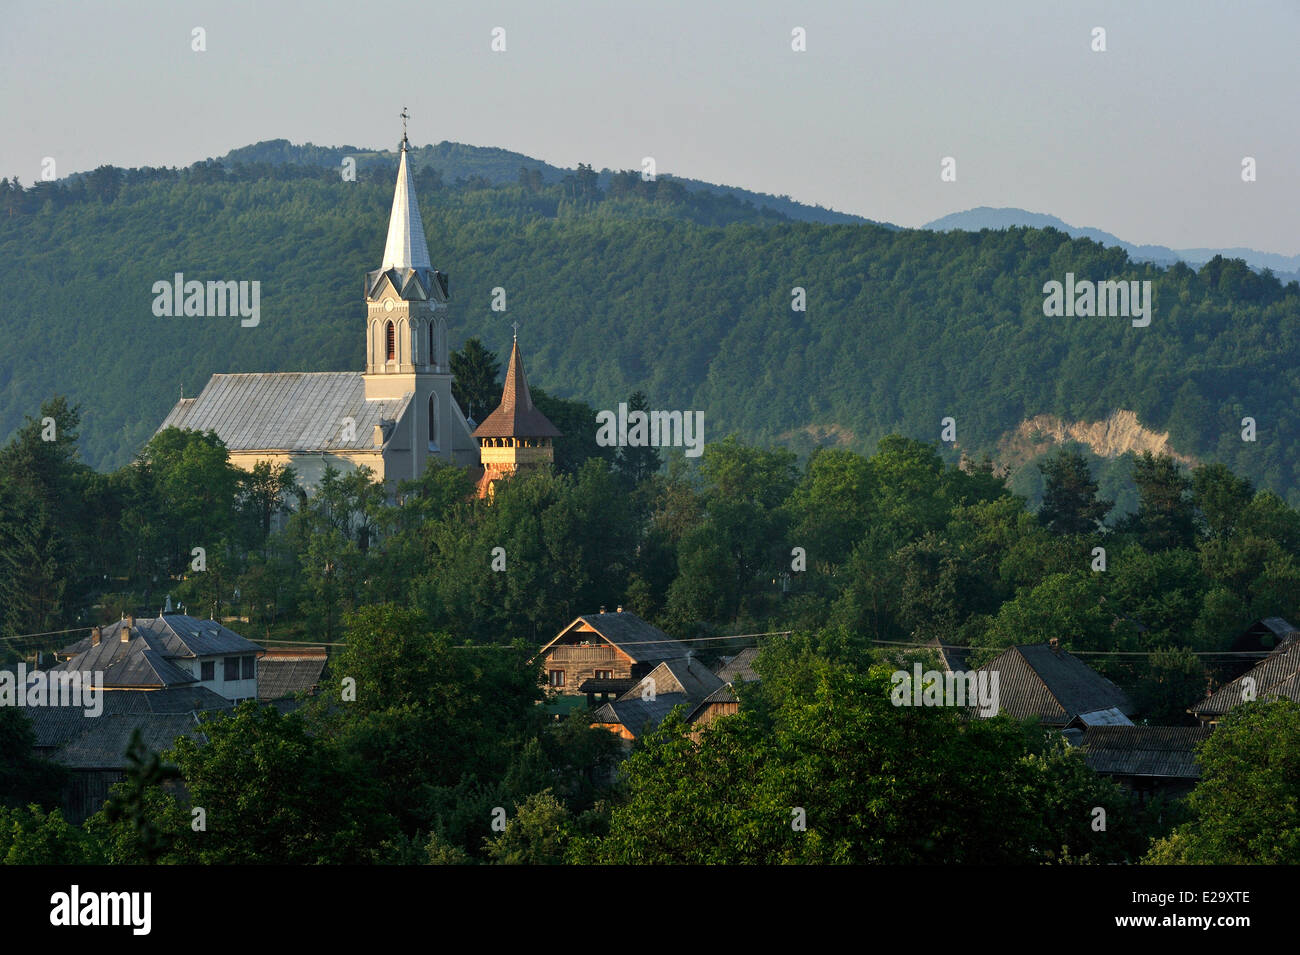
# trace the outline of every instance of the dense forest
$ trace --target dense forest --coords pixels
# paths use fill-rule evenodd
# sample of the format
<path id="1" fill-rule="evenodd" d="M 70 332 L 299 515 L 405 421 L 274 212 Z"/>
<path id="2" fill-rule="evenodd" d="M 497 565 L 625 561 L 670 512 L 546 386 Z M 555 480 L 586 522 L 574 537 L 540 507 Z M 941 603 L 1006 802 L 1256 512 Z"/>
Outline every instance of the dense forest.
<path id="1" fill-rule="evenodd" d="M 731 438 L 709 444 L 693 469 L 680 453 L 573 442 L 557 448 L 557 467 L 504 481 L 491 504 L 475 499 L 466 471 L 435 465 L 391 499 L 366 473 L 328 474 L 313 497 L 298 493 L 292 471 L 238 471 L 216 435 L 168 430 L 151 439 L 134 462 L 105 475 L 79 461 L 77 408 L 54 397 L 0 451 L 0 603 L 9 658 L 65 644 L 55 632 L 158 608 L 168 594 L 194 615 L 227 619 L 253 640 L 298 639 L 336 643 L 322 693 L 291 714 L 249 703 L 205 729 L 205 746 L 182 740 L 162 758 L 142 751 L 108 807 L 78 828 L 57 812 L 58 768 L 33 758 L 21 711 L 0 711 L 0 858 L 11 861 L 210 862 L 1181 862 L 1300 861 L 1295 802 L 1272 798 L 1300 764 L 1300 708 L 1291 703 L 1246 704 L 1218 729 L 1201 756 L 1206 776 L 1187 803 L 1138 805 L 1050 734 L 1004 717 L 966 722 L 948 708 L 899 708 L 888 703 L 891 669 L 927 658 L 920 642 L 936 637 L 973 647 L 977 664 L 1006 646 L 1056 639 L 1128 690 L 1142 718 L 1163 726 L 1188 722 L 1187 707 L 1242 668 L 1222 656 L 1250 621 L 1271 615 L 1300 619 L 1300 512 L 1216 462 L 1185 473 L 1172 459 L 1146 454 L 1131 460 L 1137 510 L 1114 520 L 1085 457 L 1065 449 L 1042 463 L 1043 505 L 1035 512 L 986 466 L 952 466 L 934 444 L 889 434 L 868 457 L 847 449 L 820 449 L 801 462 L 790 449 L 754 447 Z M 535 650 L 578 614 L 618 603 L 695 645 L 705 661 L 757 642 L 762 682 L 739 687 L 743 705 L 692 741 L 677 716 L 641 741 L 617 774 L 618 742 L 581 712 L 556 722 L 544 707 Z M 541 395 L 539 407 L 570 425 L 595 422 L 593 408 Z M 343 705 L 329 687 L 346 676 L 356 680 L 357 698 Z M 1105 807 L 1110 826 L 1100 833 L 1090 825 L 1094 808 Z M 190 806 L 206 810 L 208 829 L 192 830 Z M 505 570 L 491 566 L 496 547 L 506 549 Z M 806 813 L 806 828 L 791 827 L 792 810 Z"/>
<path id="2" fill-rule="evenodd" d="M 444 144 L 416 151 L 417 183 L 433 262 L 451 275 L 453 344 L 475 337 L 500 350 L 517 320 L 534 381 L 556 396 L 606 408 L 639 389 L 654 408 L 703 410 L 709 441 L 734 433 L 748 443 L 779 444 L 804 455 L 823 444 L 869 453 L 887 433 L 934 441 L 946 416 L 955 419 L 956 441 L 941 448 L 946 461 L 995 451 L 1000 436 L 1034 414 L 1095 421 L 1127 408 L 1191 459 L 1222 462 L 1255 484 L 1300 504 L 1299 287 L 1220 258 L 1194 269 L 1131 264 L 1124 253 L 1047 228 L 941 234 L 869 224 L 795 221 L 793 206 L 765 205 L 671 179 L 580 168 L 565 174 L 512 154 Z M 6 360 L 0 370 L 0 434 L 12 434 L 49 394 L 64 393 L 82 408 L 82 454 L 97 469 L 121 468 L 138 454 L 181 392 L 194 396 L 214 372 L 360 369 L 363 359 L 361 277 L 381 256 L 395 170 L 392 155 L 358 151 L 355 182 L 339 175 L 339 150 L 271 143 L 182 169 L 100 169 L 80 177 L 28 187 L 0 180 L 0 296 Z M 1046 318 L 1042 286 L 1071 272 L 1080 280 L 1151 280 L 1156 309 L 1150 327 L 1134 328 L 1123 318 Z M 151 310 L 153 284 L 181 272 L 187 279 L 260 281 L 261 322 L 253 329 L 231 318 L 157 318 Z M 1257 441 L 1242 440 L 1242 418 L 1256 419 Z M 491 310 L 497 287 L 506 291 L 506 311 Z M 805 290 L 806 311 L 793 310 L 797 288 Z M 1119 512 L 1136 506 L 1131 486 Z M 1103 474 L 1104 492 L 1122 497 Z"/>

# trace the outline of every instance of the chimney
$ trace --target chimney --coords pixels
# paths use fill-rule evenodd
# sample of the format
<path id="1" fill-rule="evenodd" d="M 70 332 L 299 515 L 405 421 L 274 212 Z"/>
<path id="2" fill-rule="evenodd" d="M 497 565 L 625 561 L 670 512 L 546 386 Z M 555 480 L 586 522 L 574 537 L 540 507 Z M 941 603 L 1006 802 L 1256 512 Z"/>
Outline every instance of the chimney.
<path id="1" fill-rule="evenodd" d="M 102 631 L 100 626 L 95 626 L 91 632 L 91 644 L 93 648 L 100 645 L 102 637 Z"/>
<path id="2" fill-rule="evenodd" d="M 599 610 L 600 615 L 601 614 L 605 614 L 606 612 L 606 606 L 602 605 Z"/>
<path id="3" fill-rule="evenodd" d="M 623 606 L 618 604 L 617 609 L 617 613 L 623 613 Z"/>
<path id="4" fill-rule="evenodd" d="M 131 632 L 134 626 L 134 614 L 126 616 L 122 623 L 120 631 L 120 639 L 122 643 L 128 643 L 131 638 Z"/>
<path id="5" fill-rule="evenodd" d="M 1059 638 L 1054 637 L 1049 639 L 1049 644 L 1053 651 L 1055 653 L 1059 654 L 1060 650 L 1059 642 Z"/>

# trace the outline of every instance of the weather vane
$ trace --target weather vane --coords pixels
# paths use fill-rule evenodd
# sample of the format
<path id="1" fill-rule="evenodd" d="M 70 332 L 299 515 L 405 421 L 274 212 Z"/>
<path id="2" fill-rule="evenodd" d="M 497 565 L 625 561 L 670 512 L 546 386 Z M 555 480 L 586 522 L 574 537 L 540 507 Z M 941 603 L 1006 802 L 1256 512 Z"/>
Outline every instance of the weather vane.
<path id="1" fill-rule="evenodd" d="M 514 330 L 514 340 L 517 341 L 517 334 L 519 325 L 518 322 L 512 322 L 512 326 Z"/>
<path id="2" fill-rule="evenodd" d="M 403 123 L 403 145 L 408 145 L 407 130 L 407 122 L 409 118 L 409 113 L 405 105 L 400 115 Z"/>

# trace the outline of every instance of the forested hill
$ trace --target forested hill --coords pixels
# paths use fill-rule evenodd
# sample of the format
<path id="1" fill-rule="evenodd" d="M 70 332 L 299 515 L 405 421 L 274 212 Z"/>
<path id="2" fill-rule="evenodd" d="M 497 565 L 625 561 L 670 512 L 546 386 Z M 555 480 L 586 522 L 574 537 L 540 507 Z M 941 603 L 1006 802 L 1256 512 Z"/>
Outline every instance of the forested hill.
<path id="1" fill-rule="evenodd" d="M 1040 414 L 1091 422 L 1126 408 L 1186 456 L 1217 461 L 1296 502 L 1300 462 L 1300 289 L 1218 258 L 1198 270 L 1130 264 L 1124 252 L 1051 230 L 953 233 L 793 221 L 782 213 L 672 181 L 642 182 L 638 172 L 601 176 L 587 167 L 554 179 L 521 166 L 511 183 L 445 175 L 424 163 L 416 177 L 433 263 L 451 274 L 453 346 L 475 334 L 501 354 L 517 321 L 531 381 L 553 394 L 612 409 L 634 389 L 645 390 L 652 408 L 704 410 L 708 441 L 735 430 L 750 442 L 779 441 L 803 451 L 826 439 L 868 451 L 889 431 L 938 441 L 942 417 L 955 418 L 959 449 L 977 456 L 1026 419 Z M 392 157 L 359 158 L 356 182 L 343 181 L 333 151 L 318 164 L 256 160 L 202 163 L 185 170 L 100 170 L 72 181 L 22 189 L 0 182 L 0 319 L 5 347 L 0 369 L 0 435 L 6 436 L 53 393 L 82 404 L 82 453 L 97 467 L 121 466 L 139 450 L 180 394 L 195 395 L 213 372 L 361 369 L 362 273 L 380 265 L 395 172 Z M 1156 308 L 1149 327 L 1135 329 L 1126 317 L 1045 318 L 1043 285 L 1071 273 L 1078 279 L 1151 280 Z M 260 324 L 245 329 L 238 318 L 155 318 L 152 286 L 180 272 L 188 279 L 261 281 Z M 1257 421 L 1258 441 L 1241 440 L 1242 417 Z M 507 312 L 490 310 L 495 287 L 506 289 Z M 806 289 L 807 311 L 791 310 L 794 287 Z"/>

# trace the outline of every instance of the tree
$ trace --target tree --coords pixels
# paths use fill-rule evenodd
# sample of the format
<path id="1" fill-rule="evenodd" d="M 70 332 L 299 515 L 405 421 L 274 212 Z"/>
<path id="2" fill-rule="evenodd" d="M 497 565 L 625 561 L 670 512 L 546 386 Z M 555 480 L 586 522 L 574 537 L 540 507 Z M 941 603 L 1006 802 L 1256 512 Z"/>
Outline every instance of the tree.
<path id="1" fill-rule="evenodd" d="M 1079 534 L 1096 533 L 1114 502 L 1097 499 L 1098 486 L 1091 474 L 1087 459 L 1075 449 L 1062 449 L 1059 454 L 1038 466 L 1045 480 L 1043 501 L 1038 514 L 1040 522 L 1054 532 L 1062 534 Z"/>
<path id="2" fill-rule="evenodd" d="M 1300 806 L 1295 795 L 1300 785 L 1300 704 L 1282 698 L 1274 701 L 1247 703 L 1231 711 L 1197 751 L 1203 776 L 1187 800 L 1192 819 L 1155 844 L 1144 861 L 1153 864 L 1257 865 L 1262 864 L 1294 865 L 1300 861 Z"/>
<path id="3" fill-rule="evenodd" d="M 495 864 L 517 865 L 521 864 L 552 865 L 563 863 L 568 842 L 571 836 L 571 819 L 568 810 L 548 789 L 531 795 L 516 807 L 515 816 L 507 821 L 505 830 L 485 840 L 486 855 Z"/>
<path id="4" fill-rule="evenodd" d="M 460 351 L 453 351 L 450 356 L 450 365 L 454 377 L 452 386 L 453 396 L 463 413 L 481 423 L 498 405 L 501 399 L 501 386 L 496 382 L 501 369 L 496 353 L 488 350 L 476 336 L 465 341 Z"/>
<path id="5" fill-rule="evenodd" d="M 1190 492 L 1192 481 L 1179 470 L 1178 464 L 1167 453 L 1156 456 L 1145 450 L 1133 462 L 1133 479 L 1138 488 L 1139 498 L 1138 511 L 1124 524 L 1124 529 L 1136 531 L 1143 546 L 1148 550 L 1158 550 L 1179 547 L 1193 548 L 1195 541 L 1195 512 Z"/>
<path id="6" fill-rule="evenodd" d="M 619 448 L 616 460 L 617 468 L 634 486 L 638 485 L 650 475 L 656 473 L 661 465 L 661 457 L 658 448 L 647 445 L 637 446 L 626 445 Z M 632 412 L 637 411 L 648 414 L 649 410 L 649 401 L 644 392 L 637 390 L 627 400 L 629 418 Z"/>

